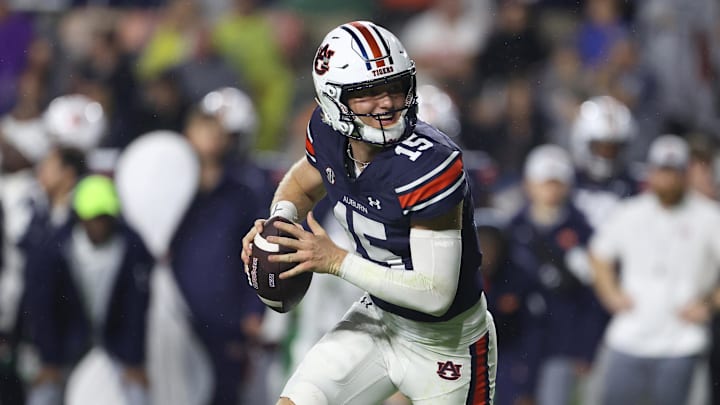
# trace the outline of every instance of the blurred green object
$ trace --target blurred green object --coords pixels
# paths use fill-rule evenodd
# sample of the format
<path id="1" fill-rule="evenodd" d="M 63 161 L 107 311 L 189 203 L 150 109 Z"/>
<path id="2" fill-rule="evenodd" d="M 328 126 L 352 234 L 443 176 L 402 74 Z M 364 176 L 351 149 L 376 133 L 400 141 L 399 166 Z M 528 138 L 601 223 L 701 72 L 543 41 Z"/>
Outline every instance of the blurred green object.
<path id="1" fill-rule="evenodd" d="M 370 16 L 372 12 L 376 9 L 375 2 L 369 1 L 348 1 L 326 0 L 285 0 L 281 3 L 287 7 L 294 9 L 301 12 L 328 13 L 336 13 L 357 14 L 365 16 Z"/>
<path id="2" fill-rule="evenodd" d="M 275 29 L 264 15 L 257 13 L 244 14 L 232 13 L 220 18 L 213 30 L 213 42 L 217 50 L 238 72 L 240 77 L 246 78 L 250 93 L 259 115 L 259 131 L 256 138 L 256 148 L 263 150 L 274 150 L 280 147 L 279 139 L 285 128 L 293 96 L 294 79 L 288 63 L 283 56 L 274 34 Z"/>
<path id="3" fill-rule="evenodd" d="M 191 45 L 180 31 L 164 25 L 157 26 L 157 28 L 139 58 L 136 68 L 138 76 L 143 80 L 150 80 L 156 77 L 166 70 L 179 65 L 190 57 L 191 51 Z"/>
<path id="4" fill-rule="evenodd" d="M 87 220 L 104 215 L 108 215 L 116 218 L 120 212 L 120 202 L 113 183 L 108 177 L 100 175 L 91 175 L 80 181 L 76 187 L 73 205 L 73 207 L 80 219 Z"/>

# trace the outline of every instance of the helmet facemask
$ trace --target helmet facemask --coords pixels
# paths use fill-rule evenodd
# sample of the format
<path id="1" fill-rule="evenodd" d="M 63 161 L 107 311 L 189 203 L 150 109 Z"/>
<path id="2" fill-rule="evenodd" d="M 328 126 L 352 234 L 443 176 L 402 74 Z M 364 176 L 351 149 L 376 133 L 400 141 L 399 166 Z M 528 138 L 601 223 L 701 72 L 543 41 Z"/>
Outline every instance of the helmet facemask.
<path id="1" fill-rule="evenodd" d="M 636 130 L 634 121 L 630 110 L 623 104 L 609 96 L 596 96 L 582 103 L 578 116 L 574 119 L 571 137 L 571 144 L 576 162 L 583 171 L 596 181 L 606 181 L 624 169 L 627 163 L 625 153 L 626 147 L 635 135 Z"/>
<path id="2" fill-rule="evenodd" d="M 590 151 L 586 164 L 586 173 L 596 180 L 603 181 L 615 176 L 622 168 L 624 164 L 625 141 L 601 141 L 595 140 L 590 142 Z"/>
<path id="3" fill-rule="evenodd" d="M 339 113 L 338 119 L 341 123 L 341 133 L 347 137 L 365 142 L 382 146 L 388 146 L 399 142 L 409 135 L 413 130 L 417 120 L 417 102 L 415 76 L 414 70 L 368 82 L 338 86 L 333 86 L 335 95 L 331 95 L 332 91 L 324 93 L 327 102 L 331 102 Z M 382 94 L 384 92 L 394 94 L 402 92 L 405 96 L 403 107 L 381 113 L 359 113 L 352 111 L 347 100 L 358 97 L 370 97 Z M 384 127 L 382 118 L 400 113 L 399 119 L 389 126 Z M 368 125 L 362 121 L 360 117 L 369 117 L 375 119 L 379 124 L 379 128 Z M 317 100 L 322 104 L 321 100 Z"/>
<path id="4" fill-rule="evenodd" d="M 415 73 L 415 66 L 400 42 L 391 32 L 368 21 L 354 21 L 340 26 L 328 33 L 318 50 L 314 60 L 312 74 L 316 92 L 316 99 L 322 110 L 323 121 L 344 136 L 372 144 L 386 146 L 399 142 L 413 131 L 417 118 L 417 103 Z M 399 96 L 399 92 L 392 90 L 396 83 L 405 97 L 402 107 L 379 114 L 359 114 L 350 108 L 348 101 L 356 97 L 371 97 L 387 93 L 395 97 Z M 389 125 L 388 118 L 389 114 L 400 114 L 396 121 Z M 368 122 L 368 118 L 375 119 L 380 125 L 368 125 L 362 121 Z M 394 98 L 394 103 L 398 103 L 398 99 Z"/>

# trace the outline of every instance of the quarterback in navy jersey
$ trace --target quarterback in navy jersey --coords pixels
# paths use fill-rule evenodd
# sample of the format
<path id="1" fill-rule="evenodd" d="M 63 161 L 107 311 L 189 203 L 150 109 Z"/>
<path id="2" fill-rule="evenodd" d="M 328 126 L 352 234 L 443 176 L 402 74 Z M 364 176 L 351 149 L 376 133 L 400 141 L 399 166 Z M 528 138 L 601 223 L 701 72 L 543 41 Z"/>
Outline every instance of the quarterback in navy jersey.
<path id="1" fill-rule="evenodd" d="M 450 308 L 443 314 L 433 315 L 393 304 L 371 295 L 375 303 L 383 309 L 413 320 L 432 322 L 450 319 L 474 305 L 480 297 L 479 285 L 473 280 L 480 265 L 479 247 L 474 231 L 472 204 L 462 162 L 461 151 L 447 137 L 436 129 L 420 121 L 416 124 L 414 133 L 393 147 L 383 149 L 375 157 L 370 165 L 357 176 L 352 168 L 352 161 L 345 152 L 348 147 L 348 139 L 337 135 L 334 130 L 322 121 L 322 113 L 319 107 L 314 113 L 308 126 L 306 155 L 310 163 L 322 174 L 323 183 L 329 198 L 334 204 L 334 215 L 351 232 L 356 252 L 371 261 L 392 268 L 413 270 L 408 231 L 413 219 L 438 217 L 462 204 L 462 253 L 458 287 Z M 363 227 L 379 230 L 373 232 Z"/>
<path id="2" fill-rule="evenodd" d="M 328 33 L 317 51 L 312 70 L 318 104 L 306 131 L 306 155 L 287 172 L 276 191 L 270 213 L 298 222 L 306 218 L 309 229 L 277 222 L 276 227 L 291 234 L 294 238 L 268 237 L 268 242 L 292 248 L 293 253 L 270 256 L 273 261 L 299 263 L 279 277 L 286 278 L 308 271 L 333 274 L 368 292 L 349 309 L 342 321 L 313 347 L 290 378 L 277 405 L 367 404 L 380 402 L 398 390 L 417 404 L 492 404 L 496 364 L 496 341 L 493 321 L 476 278 L 481 256 L 474 226 L 472 201 L 459 148 L 444 133 L 417 119 L 417 102 L 414 64 L 397 38 L 385 29 L 365 20 L 341 25 Z M 333 243 L 312 215 L 311 208 L 325 195 L 332 202 L 334 215 L 348 233 L 355 252 L 345 251 Z M 247 266 L 254 236 L 262 231 L 264 220 L 258 220 L 243 240 L 243 259 Z"/>

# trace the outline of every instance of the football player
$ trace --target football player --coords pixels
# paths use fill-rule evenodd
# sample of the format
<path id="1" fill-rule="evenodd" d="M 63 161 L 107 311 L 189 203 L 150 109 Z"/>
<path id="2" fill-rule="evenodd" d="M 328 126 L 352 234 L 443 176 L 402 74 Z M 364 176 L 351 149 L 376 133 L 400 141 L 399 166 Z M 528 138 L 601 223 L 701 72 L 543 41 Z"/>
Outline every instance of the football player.
<path id="1" fill-rule="evenodd" d="M 277 404 L 282 405 L 376 404 L 399 390 L 416 404 L 491 404 L 495 385 L 496 353 L 495 327 L 476 275 L 482 259 L 473 223 L 473 207 L 460 149 L 441 131 L 417 119 L 415 67 L 399 40 L 386 29 L 364 20 L 340 25 L 326 35 L 315 56 L 312 71 L 318 107 L 313 114 L 306 131 L 306 154 L 286 174 L 276 190 L 271 212 L 297 222 L 307 218 L 310 231 L 288 224 L 276 225 L 295 238 L 271 237 L 267 241 L 292 248 L 296 252 L 271 256 L 273 261 L 298 263 L 280 277 L 285 278 L 309 271 L 335 275 L 363 289 L 367 293 L 349 309 L 344 318 L 312 348 L 290 378 Z M 327 194 L 334 214 L 350 236 L 354 251 L 346 251 L 334 244 L 310 212 L 315 203 Z M 262 230 L 264 220 L 258 220 L 243 240 L 243 261 L 248 265 L 253 237 Z"/>
<path id="2" fill-rule="evenodd" d="M 586 216 L 594 228 L 606 219 L 619 200 L 638 193 L 638 181 L 631 175 L 625 151 L 635 135 L 635 123 L 630 111 L 624 104 L 609 96 L 596 96 L 583 102 L 573 124 L 571 146 L 576 164 L 577 174 L 575 182 L 574 202 Z"/>

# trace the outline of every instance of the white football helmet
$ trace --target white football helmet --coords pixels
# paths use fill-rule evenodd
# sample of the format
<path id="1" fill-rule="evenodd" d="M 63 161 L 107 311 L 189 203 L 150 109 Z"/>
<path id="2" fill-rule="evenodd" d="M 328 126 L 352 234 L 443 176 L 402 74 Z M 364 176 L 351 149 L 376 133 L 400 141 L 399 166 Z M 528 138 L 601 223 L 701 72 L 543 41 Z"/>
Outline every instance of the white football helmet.
<path id="1" fill-rule="evenodd" d="M 232 133 L 240 133 L 247 136 L 254 136 L 257 129 L 257 114 L 251 98 L 244 92 L 234 87 L 224 87 L 210 92 L 201 99 L 200 108 L 204 113 L 217 116 L 226 130 Z"/>
<path id="2" fill-rule="evenodd" d="M 48 132 L 59 144 L 78 148 L 85 151 L 92 150 L 99 144 L 107 129 L 107 122 L 103 108 L 101 104 L 81 94 L 71 94 L 57 97 L 50 103 L 45 112 L 43 118 L 45 126 Z"/>
<path id="3" fill-rule="evenodd" d="M 252 100 L 248 94 L 238 88 L 230 87 L 223 87 L 210 92 L 204 96 L 200 103 L 199 107 L 205 114 L 209 114 L 217 117 L 224 129 L 230 133 L 237 135 L 236 143 L 241 155 L 245 155 L 255 143 L 258 126 L 258 116 Z"/>
<path id="4" fill-rule="evenodd" d="M 596 180 L 606 180 L 616 174 L 625 164 L 623 153 L 626 145 L 635 135 L 635 124 L 630 110 L 622 103 L 610 96 L 597 96 L 583 102 L 573 124 L 571 138 L 571 147 L 576 163 L 580 169 Z M 610 149 L 609 153 L 603 153 L 599 150 L 604 147 Z"/>
<path id="5" fill-rule="evenodd" d="M 378 145 L 389 145 L 399 142 L 413 131 L 417 118 L 417 105 L 415 71 L 415 66 L 397 37 L 384 28 L 367 21 L 356 21 L 341 25 L 329 32 L 319 47 L 315 57 L 312 74 L 316 92 L 316 99 L 322 110 L 324 121 L 334 129 L 345 136 Z M 362 123 L 357 114 L 350 110 L 347 104 L 348 93 L 394 82 L 398 81 L 407 91 L 404 107 L 401 112 L 401 119 L 391 127 L 381 128 L 372 128 Z"/>
<path id="6" fill-rule="evenodd" d="M 418 118 L 436 127 L 452 138 L 459 135 L 461 127 L 460 122 L 460 114 L 457 106 L 449 94 L 437 86 L 430 84 L 426 84 L 417 86 L 418 104 Z"/>

